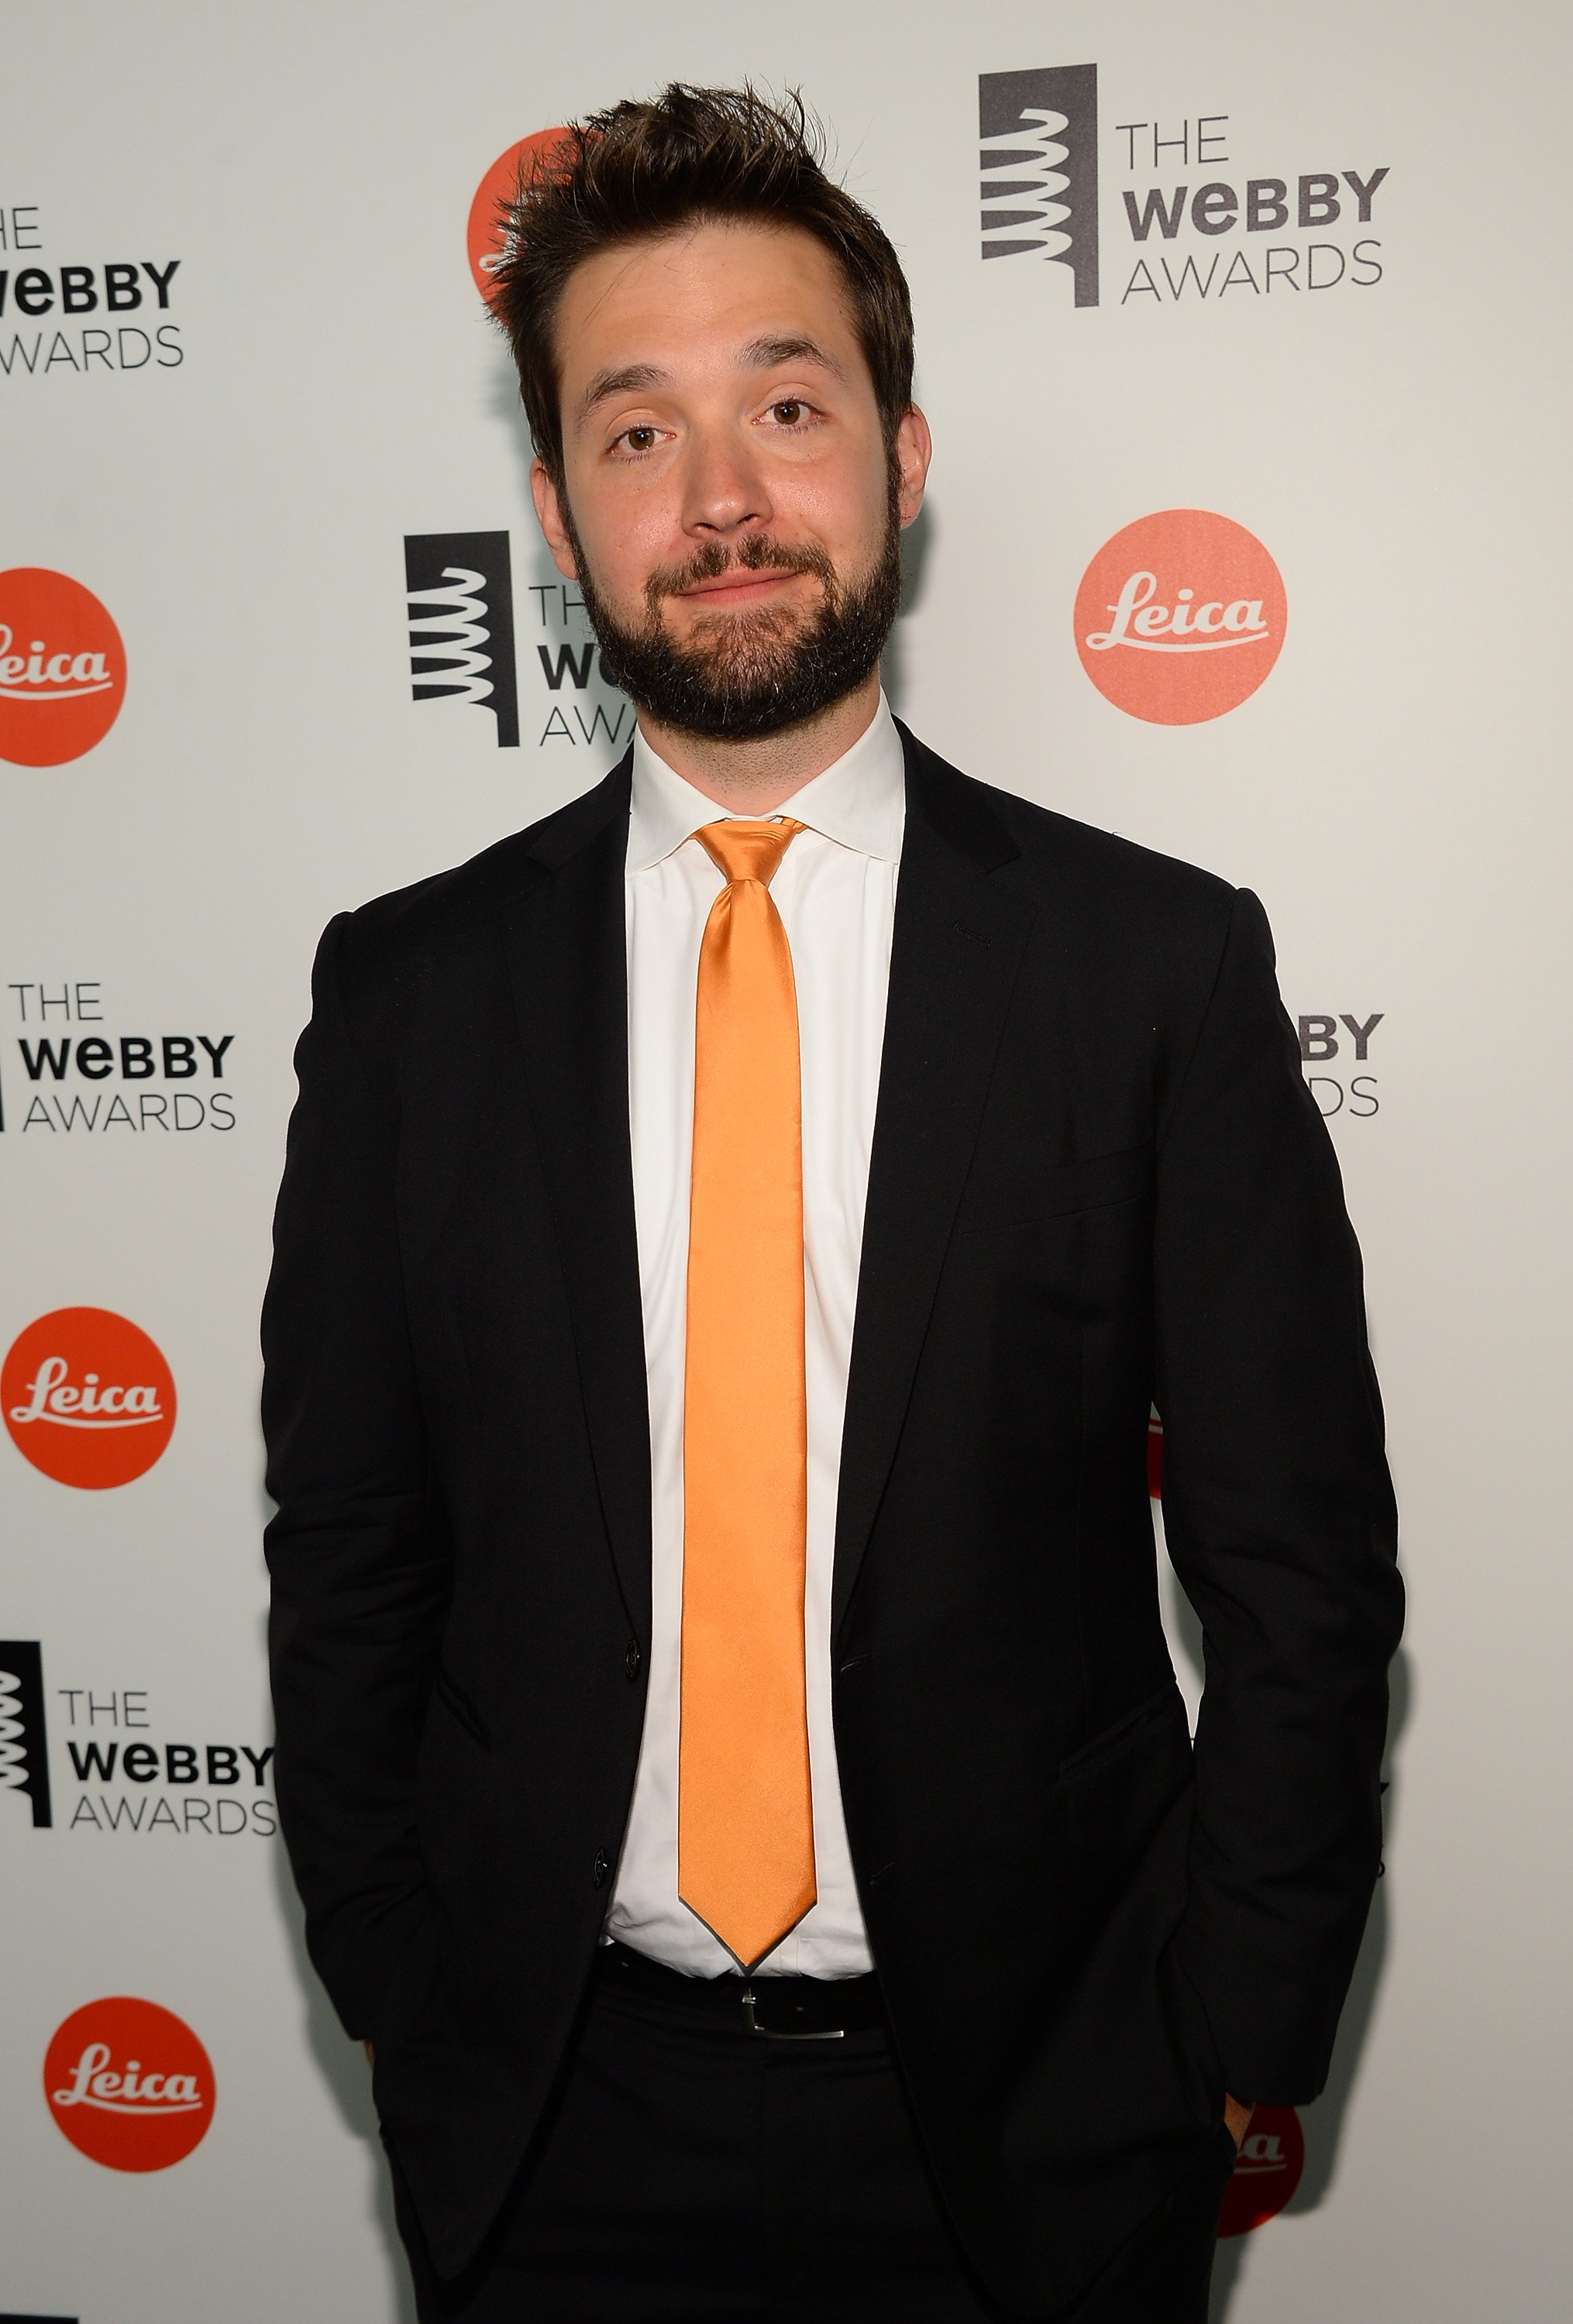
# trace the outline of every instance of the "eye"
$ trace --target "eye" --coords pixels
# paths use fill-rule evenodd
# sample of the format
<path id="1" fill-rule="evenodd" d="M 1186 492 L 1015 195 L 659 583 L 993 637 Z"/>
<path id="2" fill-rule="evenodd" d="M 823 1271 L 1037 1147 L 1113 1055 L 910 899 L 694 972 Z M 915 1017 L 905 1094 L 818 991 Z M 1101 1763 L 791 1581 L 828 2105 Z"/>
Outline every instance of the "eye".
<path id="1" fill-rule="evenodd" d="M 633 454 L 644 454 L 653 449 L 658 440 L 659 431 L 652 424 L 641 424 L 629 429 L 615 440 L 615 444 L 623 446 Z"/>
<path id="2" fill-rule="evenodd" d="M 809 407 L 803 400 L 795 396 L 777 400 L 771 407 L 771 415 L 779 424 L 790 429 L 799 427 L 809 416 Z"/>

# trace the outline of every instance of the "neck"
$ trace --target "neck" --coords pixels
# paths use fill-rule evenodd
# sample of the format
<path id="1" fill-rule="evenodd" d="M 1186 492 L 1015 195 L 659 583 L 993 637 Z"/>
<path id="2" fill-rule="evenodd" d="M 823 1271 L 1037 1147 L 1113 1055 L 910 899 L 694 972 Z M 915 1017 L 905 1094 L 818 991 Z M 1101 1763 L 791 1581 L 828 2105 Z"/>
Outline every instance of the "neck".
<path id="1" fill-rule="evenodd" d="M 698 735 L 640 711 L 639 726 L 651 748 L 684 780 L 734 815 L 748 816 L 769 815 L 845 754 L 870 726 L 879 707 L 879 676 L 876 669 L 859 688 L 810 718 L 767 736 L 740 742 Z"/>

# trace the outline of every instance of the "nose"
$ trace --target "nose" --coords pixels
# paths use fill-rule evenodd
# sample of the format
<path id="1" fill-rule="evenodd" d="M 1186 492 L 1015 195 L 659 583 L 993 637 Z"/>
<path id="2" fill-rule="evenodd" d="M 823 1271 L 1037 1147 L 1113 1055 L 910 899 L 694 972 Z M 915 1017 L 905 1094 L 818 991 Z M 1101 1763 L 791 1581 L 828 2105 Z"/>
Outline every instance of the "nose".
<path id="1" fill-rule="evenodd" d="M 750 530 L 768 525 L 773 512 L 763 474 L 751 445 L 729 428 L 696 431 L 689 443 L 684 479 L 682 522 L 685 532 L 700 540 L 729 540 Z"/>

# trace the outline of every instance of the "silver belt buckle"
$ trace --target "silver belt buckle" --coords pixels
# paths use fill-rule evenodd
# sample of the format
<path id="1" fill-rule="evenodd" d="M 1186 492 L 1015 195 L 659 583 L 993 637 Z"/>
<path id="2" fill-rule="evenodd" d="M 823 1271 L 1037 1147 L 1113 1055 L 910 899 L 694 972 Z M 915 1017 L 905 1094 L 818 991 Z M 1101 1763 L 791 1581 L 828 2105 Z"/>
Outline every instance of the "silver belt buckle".
<path id="1" fill-rule="evenodd" d="M 740 1997 L 745 2031 L 752 2035 L 768 2040 L 792 2042 L 821 2041 L 845 2038 L 844 2029 L 832 2029 L 820 2032 L 782 2032 L 759 2024 L 755 2014 L 755 1995 L 751 1983 L 745 1983 Z"/>

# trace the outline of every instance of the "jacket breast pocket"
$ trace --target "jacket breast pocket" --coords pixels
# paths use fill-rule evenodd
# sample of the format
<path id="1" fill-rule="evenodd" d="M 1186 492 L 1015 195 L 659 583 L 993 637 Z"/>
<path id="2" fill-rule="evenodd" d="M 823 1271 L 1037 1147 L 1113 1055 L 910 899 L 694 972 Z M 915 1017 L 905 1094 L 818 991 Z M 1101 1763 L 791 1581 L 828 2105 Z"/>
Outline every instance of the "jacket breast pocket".
<path id="1" fill-rule="evenodd" d="M 1152 1193 L 1154 1175 L 1153 1148 L 1150 1141 L 1115 1153 L 1041 1164 L 1019 1173 L 976 1178 L 964 1191 L 957 1219 L 957 1232 L 969 1235 L 1078 1215 L 1143 1200 Z"/>

